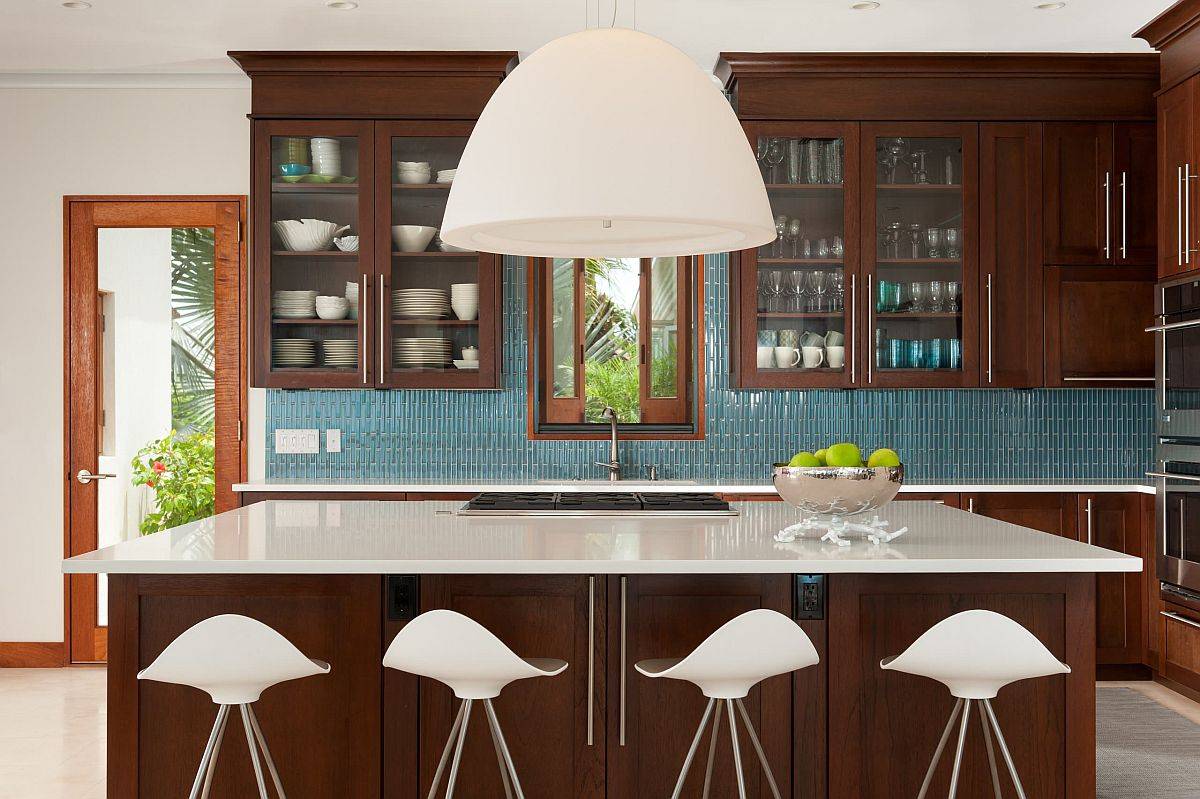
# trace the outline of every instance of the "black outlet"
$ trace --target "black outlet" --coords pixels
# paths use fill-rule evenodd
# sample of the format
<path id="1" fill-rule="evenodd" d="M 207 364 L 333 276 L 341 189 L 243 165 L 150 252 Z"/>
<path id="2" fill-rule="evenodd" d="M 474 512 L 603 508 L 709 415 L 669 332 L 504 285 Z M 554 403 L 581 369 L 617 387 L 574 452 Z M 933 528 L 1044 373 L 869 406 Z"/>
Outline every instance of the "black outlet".
<path id="1" fill-rule="evenodd" d="M 388 575 L 386 585 L 387 607 L 387 620 L 392 621 L 408 621 L 416 617 L 419 611 L 419 592 L 418 579 L 416 575 Z"/>
<path id="2" fill-rule="evenodd" d="M 800 620 L 822 620 L 825 616 L 825 574 L 797 574 L 795 578 L 795 619 Z"/>

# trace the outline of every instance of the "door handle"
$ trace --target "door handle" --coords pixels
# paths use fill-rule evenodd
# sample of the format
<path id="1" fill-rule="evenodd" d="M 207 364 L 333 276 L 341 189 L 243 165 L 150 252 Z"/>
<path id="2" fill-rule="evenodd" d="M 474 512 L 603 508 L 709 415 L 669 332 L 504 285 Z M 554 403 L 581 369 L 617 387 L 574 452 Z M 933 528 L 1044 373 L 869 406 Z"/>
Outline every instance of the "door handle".
<path id="1" fill-rule="evenodd" d="M 851 353 L 850 352 L 851 373 L 851 383 L 854 383 L 856 379 L 856 365 L 855 360 L 858 356 L 857 346 L 856 303 L 856 275 L 851 275 L 851 281 L 850 292 L 851 296 L 850 307 Z M 874 352 L 870 352 L 870 357 L 874 358 Z"/>
<path id="2" fill-rule="evenodd" d="M 1182 166 L 1177 166 L 1177 200 L 1176 204 L 1177 226 L 1177 266 L 1183 266 L 1183 240 L 1182 203 L 1182 188 L 1183 184 L 1182 171 Z"/>
<path id="3" fill-rule="evenodd" d="M 875 297 L 873 287 L 873 274 L 868 273 L 867 278 L 868 318 L 868 324 L 870 340 L 874 346 L 876 336 L 874 316 L 875 312 Z M 869 385 L 873 382 L 873 371 L 875 352 L 872 351 L 866 360 L 867 364 L 867 381 Z"/>
<path id="4" fill-rule="evenodd" d="M 1127 256 L 1127 172 L 1122 170 L 1120 179 L 1121 201 L 1121 258 L 1126 260 Z"/>
<path id="5" fill-rule="evenodd" d="M 619 745 L 623 747 L 626 743 L 626 733 L 627 655 L 626 620 L 627 605 L 626 601 L 627 587 L 627 577 L 623 575 L 620 579 L 620 643 L 619 714 Z"/>
<path id="6" fill-rule="evenodd" d="M 989 384 L 993 382 L 993 290 L 992 275 L 989 273 L 986 280 L 987 302 L 987 310 L 988 360 L 987 375 Z"/>
<path id="7" fill-rule="evenodd" d="M 118 475 L 110 473 L 92 473 L 85 469 L 81 469 L 76 475 L 78 482 L 82 484 L 87 484 L 93 481 L 104 479 L 114 478 Z"/>
<path id="8" fill-rule="evenodd" d="M 360 345 L 359 360 L 361 367 L 363 385 L 368 385 L 369 381 L 368 374 L 366 315 L 365 311 L 367 300 L 367 277 L 364 273 L 360 278 L 360 290 L 359 294 L 358 323 L 360 331 Z"/>
<path id="9" fill-rule="evenodd" d="M 1190 264 L 1190 256 L 1192 249 L 1190 235 L 1190 181 L 1192 177 L 1190 173 L 1190 163 L 1184 164 L 1183 179 L 1183 222 L 1184 237 L 1183 248 L 1184 264 Z"/>
<path id="10" fill-rule="evenodd" d="M 972 497 L 968 499 L 968 510 L 967 508 L 968 513 L 974 513 L 974 498 Z"/>
<path id="11" fill-rule="evenodd" d="M 1086 541 L 1089 545 L 1093 543 L 1093 499 L 1089 497 L 1086 502 L 1086 506 L 1085 510 L 1086 514 Z"/>
<path id="12" fill-rule="evenodd" d="M 587 728 L 587 746 L 594 746 L 594 717 L 595 695 L 595 576 L 589 576 L 588 595 L 588 685 Z"/>
<path id="13" fill-rule="evenodd" d="M 385 380 L 385 325 L 390 325 L 392 319 L 385 312 L 385 299 L 387 282 L 385 276 L 381 274 L 379 282 L 379 326 L 378 330 L 379 366 L 379 373 L 377 379 L 377 384 L 383 384 Z"/>
<path id="14" fill-rule="evenodd" d="M 1160 611 L 1160 615 L 1196 628 L 1200 628 L 1200 623 L 1176 613 L 1165 611 Z"/>
<path id="15" fill-rule="evenodd" d="M 1104 250 L 1106 259 L 1111 257 L 1111 173 L 1106 170 L 1104 180 L 1105 204 L 1105 243 Z"/>

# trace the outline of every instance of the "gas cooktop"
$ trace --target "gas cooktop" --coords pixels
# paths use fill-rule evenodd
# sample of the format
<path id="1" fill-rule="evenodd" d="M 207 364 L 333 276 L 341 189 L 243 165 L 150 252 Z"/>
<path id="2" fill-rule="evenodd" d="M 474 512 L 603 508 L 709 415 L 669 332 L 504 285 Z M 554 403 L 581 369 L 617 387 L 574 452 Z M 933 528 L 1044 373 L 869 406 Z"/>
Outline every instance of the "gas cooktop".
<path id="1" fill-rule="evenodd" d="M 676 492 L 658 493 L 614 492 L 589 492 L 585 493 L 551 492 L 509 493 L 491 492 L 477 495 L 461 508 L 458 515 L 475 516 L 720 516 L 734 516 L 738 513 L 725 501 L 713 494 Z"/>

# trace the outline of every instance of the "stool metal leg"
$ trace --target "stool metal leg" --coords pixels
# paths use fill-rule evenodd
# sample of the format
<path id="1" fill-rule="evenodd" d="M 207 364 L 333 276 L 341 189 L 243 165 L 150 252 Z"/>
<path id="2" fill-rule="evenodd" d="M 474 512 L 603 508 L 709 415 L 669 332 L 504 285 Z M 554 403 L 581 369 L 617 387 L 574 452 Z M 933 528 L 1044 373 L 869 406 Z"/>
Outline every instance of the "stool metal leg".
<path id="1" fill-rule="evenodd" d="M 463 719 L 450 768 L 445 798 L 452 799 L 463 750 L 471 712 L 474 700 L 468 699 L 464 701 Z"/>
<path id="2" fill-rule="evenodd" d="M 681 795 L 686 776 L 695 756 L 704 732 L 712 713 L 717 700 L 710 698 L 708 702 L 686 756 L 671 798 L 678 799 Z"/>
<path id="3" fill-rule="evenodd" d="M 954 799 L 956 794 L 969 719 L 972 700 L 964 700 L 964 704 L 955 756 L 948 795 L 948 799 Z"/>
<path id="4" fill-rule="evenodd" d="M 433 799 L 450 756 L 451 752 L 456 741 L 466 708 L 467 704 L 465 700 L 460 703 L 459 710 L 455 717 L 444 749 L 435 771 L 428 799 Z"/>
<path id="5" fill-rule="evenodd" d="M 1003 756 L 1020 799 L 1027 799 L 1022 786 L 1016 769 L 999 724 L 989 700 L 982 700 L 990 720 Z"/>
<path id="6" fill-rule="evenodd" d="M 492 719 L 490 715 L 487 716 L 490 734 L 492 738 L 505 793 L 506 799 L 512 799 L 513 796 L 510 777 L 507 765 L 504 758 L 496 732 L 496 726 L 492 724 Z"/>
<path id="7" fill-rule="evenodd" d="M 710 741 L 708 759 L 706 769 L 702 795 L 703 799 L 708 799 L 715 757 L 715 753 L 720 730 L 721 719 L 724 706 L 723 703 L 717 702 L 715 708 L 715 712 Z"/>
<path id="8" fill-rule="evenodd" d="M 980 721 L 982 726 L 987 752 L 995 799 L 1003 799 L 994 750 L 989 724 L 983 702 L 979 702 L 978 706 Z"/>
<path id="9" fill-rule="evenodd" d="M 262 799 L 269 799 L 261 763 L 252 728 L 246 704 L 239 705 L 246 738 L 255 774 L 259 794 Z"/>
<path id="10" fill-rule="evenodd" d="M 202 784 L 208 771 L 209 766 L 216 743 L 220 736 L 221 727 L 229 712 L 229 705 L 221 705 L 218 711 L 195 778 L 188 799 L 196 799 L 200 794 Z"/>
<path id="11" fill-rule="evenodd" d="M 491 700 L 487 698 L 484 702 L 486 711 L 495 731 L 511 776 L 514 790 L 518 799 L 525 799 L 514 764 Z"/>
<path id="12" fill-rule="evenodd" d="M 747 799 L 747 795 L 743 768 L 737 736 L 735 714 L 732 700 L 725 700 L 731 737 L 734 763 L 738 789 L 739 799 Z"/>
<path id="13" fill-rule="evenodd" d="M 934 754 L 916 799 L 923 799 L 926 795 L 939 762 L 947 743 L 956 718 L 962 707 L 964 700 L 957 699 Z"/>
<path id="14" fill-rule="evenodd" d="M 277 769 L 252 705 L 246 705 L 247 710 L 256 739 L 261 750 L 278 795 L 279 799 L 287 799 Z"/>
<path id="15" fill-rule="evenodd" d="M 775 799 L 782 799 L 780 792 L 762 746 L 747 711 L 744 706 L 743 699 L 735 700 L 748 734 L 756 751 L 772 792 Z"/>
<path id="16" fill-rule="evenodd" d="M 209 761 L 202 788 L 200 799 L 208 799 L 209 794 L 223 740 L 228 723 L 229 714 L 227 712 L 221 722 L 216 743 Z"/>

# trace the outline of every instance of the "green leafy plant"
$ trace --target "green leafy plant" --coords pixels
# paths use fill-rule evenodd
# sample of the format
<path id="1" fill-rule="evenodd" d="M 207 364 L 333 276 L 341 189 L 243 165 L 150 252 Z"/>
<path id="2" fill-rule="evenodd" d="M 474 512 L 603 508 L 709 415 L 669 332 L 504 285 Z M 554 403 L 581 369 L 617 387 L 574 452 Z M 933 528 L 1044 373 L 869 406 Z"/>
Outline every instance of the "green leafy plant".
<path id="1" fill-rule="evenodd" d="M 587 389 L 585 409 L 585 421 L 589 423 L 606 423 L 601 415 L 606 405 L 613 408 L 620 423 L 638 423 L 640 419 L 639 384 L 638 364 L 633 360 L 614 358 L 603 362 L 589 361 L 585 363 L 585 378 Z"/>
<path id="2" fill-rule="evenodd" d="M 214 424 L 215 340 L 215 234 L 212 228 L 175 228 L 171 230 L 172 284 L 172 423 L 176 429 L 185 432 L 208 429 Z"/>
<path id="3" fill-rule="evenodd" d="M 164 438 L 149 442 L 131 460 L 133 486 L 149 486 L 154 492 L 156 510 L 148 514 L 138 525 L 142 535 L 157 532 L 211 516 L 214 511 L 215 489 L 215 464 L 214 433 L 211 429 L 178 437 L 174 430 Z"/>

